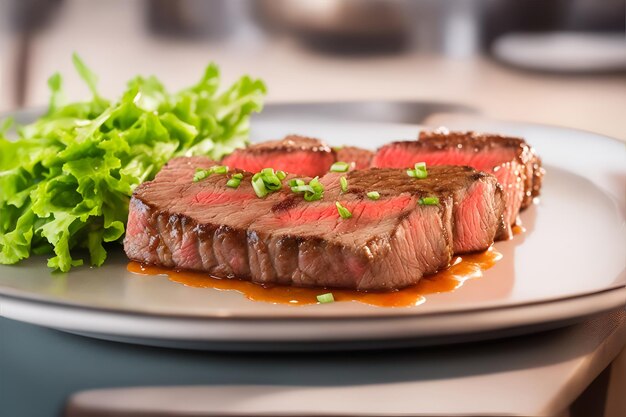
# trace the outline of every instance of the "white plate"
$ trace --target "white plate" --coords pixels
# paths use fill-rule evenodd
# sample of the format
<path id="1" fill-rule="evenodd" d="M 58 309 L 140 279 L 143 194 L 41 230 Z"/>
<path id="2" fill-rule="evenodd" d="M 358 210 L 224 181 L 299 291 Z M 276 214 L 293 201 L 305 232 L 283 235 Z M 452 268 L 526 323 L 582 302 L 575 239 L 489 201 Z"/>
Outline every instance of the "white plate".
<path id="1" fill-rule="evenodd" d="M 534 70 L 567 73 L 610 72 L 617 72 L 626 70 L 626 55 L 624 51 L 624 33 L 602 34 L 571 32 L 553 32 L 551 33 L 511 33 L 501 36 L 493 43 L 492 50 L 494 56 L 506 63 L 522 68 Z"/>
<path id="2" fill-rule="evenodd" d="M 496 243 L 495 248 L 505 256 L 481 278 L 468 281 L 457 291 L 430 295 L 424 304 L 403 308 L 381 308 L 354 302 L 340 302 L 322 305 L 294 306 L 249 301 L 239 293 L 186 287 L 161 276 L 137 276 L 126 271 L 127 261 L 120 248 L 102 268 L 78 268 L 67 274 L 50 274 L 41 257 L 35 257 L 17 266 L 0 266 L 0 314 L 10 318 L 101 338 L 167 346 L 242 349 L 312 349 L 454 342 L 539 330 L 564 324 L 626 304 L 626 259 L 625 218 L 626 148 L 624 143 L 595 134 L 554 127 L 485 121 L 455 126 L 525 136 L 542 157 L 547 172 L 540 202 L 521 214 L 527 232 L 510 241 Z M 334 145 L 350 144 L 373 148 L 391 140 L 416 138 L 419 125 L 353 122 L 291 117 L 254 121 L 253 140 L 276 138 L 288 133 L 300 133 L 323 138 Z"/>

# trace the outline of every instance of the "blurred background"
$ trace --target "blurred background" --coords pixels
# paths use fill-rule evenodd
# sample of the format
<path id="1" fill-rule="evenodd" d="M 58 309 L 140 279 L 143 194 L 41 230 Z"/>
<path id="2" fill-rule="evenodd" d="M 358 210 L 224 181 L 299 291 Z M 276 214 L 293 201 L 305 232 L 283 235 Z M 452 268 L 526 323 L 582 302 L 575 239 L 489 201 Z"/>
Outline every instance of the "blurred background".
<path id="1" fill-rule="evenodd" d="M 46 80 L 55 70 L 64 73 L 67 96 L 76 100 L 89 94 L 72 70 L 71 53 L 76 51 L 100 75 L 99 88 L 104 96 L 115 97 L 120 93 L 126 81 L 136 74 L 156 74 L 172 90 L 196 81 L 209 60 L 220 64 L 225 82 L 247 73 L 264 79 L 269 87 L 269 102 L 373 100 L 404 100 L 446 103 L 495 118 L 570 126 L 626 139 L 626 2 L 622 0 L 176 0 L 0 0 L 0 111 L 46 104 L 48 96 Z"/>

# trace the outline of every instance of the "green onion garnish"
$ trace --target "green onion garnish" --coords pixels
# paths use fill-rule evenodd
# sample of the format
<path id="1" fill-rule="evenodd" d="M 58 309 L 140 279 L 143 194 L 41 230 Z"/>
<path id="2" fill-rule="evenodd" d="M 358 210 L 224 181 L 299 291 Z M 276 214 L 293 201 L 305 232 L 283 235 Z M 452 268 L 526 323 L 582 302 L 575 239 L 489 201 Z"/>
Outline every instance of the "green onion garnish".
<path id="1" fill-rule="evenodd" d="M 424 197 L 419 199 L 419 204 L 422 205 L 437 205 L 439 204 L 439 200 L 438 197 L 433 197 Z"/>
<path id="2" fill-rule="evenodd" d="M 262 178 L 266 188 L 270 191 L 276 191 L 282 188 L 281 179 L 277 176 L 272 168 L 265 168 L 258 174 Z"/>
<path id="3" fill-rule="evenodd" d="M 367 197 L 372 200 L 377 200 L 381 197 L 380 196 L 379 192 L 375 191 L 372 191 L 367 193 Z"/>
<path id="4" fill-rule="evenodd" d="M 303 192 L 307 192 L 314 193 L 315 192 L 313 188 L 309 185 L 296 185 L 298 186 L 291 187 L 292 192 L 297 193 Z"/>
<path id="5" fill-rule="evenodd" d="M 197 169 L 194 175 L 193 180 L 195 182 L 197 182 L 205 178 L 209 175 L 209 170 Z"/>
<path id="6" fill-rule="evenodd" d="M 263 180 L 267 189 L 270 191 L 276 191 L 281 189 L 282 188 L 282 184 L 280 180 L 277 176 L 273 175 L 274 176 L 263 176 L 261 177 Z"/>
<path id="7" fill-rule="evenodd" d="M 420 162 L 415 164 L 414 169 L 409 169 L 408 168 L 407 173 L 410 177 L 422 179 L 427 178 L 428 174 L 427 172 L 426 165 L 424 162 Z"/>
<path id="8" fill-rule="evenodd" d="M 343 177 L 340 177 L 340 182 L 341 190 L 343 193 L 347 192 L 348 188 L 348 182 L 345 176 L 341 176 Z"/>
<path id="9" fill-rule="evenodd" d="M 254 190 L 256 194 L 259 198 L 263 198 L 267 196 L 269 193 L 268 189 L 266 187 L 262 177 L 261 178 L 261 174 L 258 173 L 253 176 L 251 183 Z"/>
<path id="10" fill-rule="evenodd" d="M 227 166 L 215 166 L 210 168 L 210 170 L 213 172 L 211 173 L 221 174 L 225 174 L 229 171 L 229 167 Z"/>
<path id="11" fill-rule="evenodd" d="M 241 181 L 242 180 L 233 176 L 227 181 L 226 186 L 232 188 L 238 188 L 240 185 Z"/>
<path id="12" fill-rule="evenodd" d="M 231 176 L 231 178 L 227 181 L 226 185 L 231 188 L 238 188 L 240 185 L 241 181 L 244 177 L 242 173 L 236 173 Z"/>
<path id="13" fill-rule="evenodd" d="M 212 174 L 216 173 L 217 174 L 226 174 L 229 170 L 229 166 L 213 166 L 206 170 L 202 169 L 196 169 L 193 179 L 194 182 L 197 182 L 206 178 Z"/>
<path id="14" fill-rule="evenodd" d="M 336 202 L 336 207 L 341 218 L 344 219 L 348 219 L 352 217 L 352 213 L 338 202 Z"/>
<path id="15" fill-rule="evenodd" d="M 255 192 L 258 197 L 263 198 L 272 192 L 280 190 L 282 187 L 282 181 L 287 175 L 282 171 L 274 172 L 274 168 L 265 168 L 252 176 L 252 185 Z"/>
<path id="16" fill-rule="evenodd" d="M 325 294 L 317 295 L 317 297 L 316 297 L 319 303 L 331 303 L 335 301 L 332 293 L 327 293 Z"/>
<path id="17" fill-rule="evenodd" d="M 303 180 L 299 179 L 293 179 L 289 181 L 288 184 L 291 187 L 293 187 L 301 185 L 305 185 L 305 183 Z"/>
<path id="18" fill-rule="evenodd" d="M 333 172 L 344 172 L 348 171 L 349 168 L 349 164 L 345 162 L 339 161 L 340 162 L 336 162 L 330 167 L 330 171 Z"/>
<path id="19" fill-rule="evenodd" d="M 293 179 L 289 181 L 292 192 L 297 193 L 304 193 L 303 197 L 307 201 L 314 201 L 319 200 L 323 197 L 324 187 L 319 181 L 319 177 L 314 177 L 307 185 L 304 180 L 298 179 Z"/>
<path id="20" fill-rule="evenodd" d="M 310 181 L 308 185 L 312 188 L 313 192 L 305 192 L 304 197 L 305 201 L 313 201 L 320 200 L 323 196 L 324 189 L 323 185 L 319 182 L 319 178 L 316 177 Z"/>

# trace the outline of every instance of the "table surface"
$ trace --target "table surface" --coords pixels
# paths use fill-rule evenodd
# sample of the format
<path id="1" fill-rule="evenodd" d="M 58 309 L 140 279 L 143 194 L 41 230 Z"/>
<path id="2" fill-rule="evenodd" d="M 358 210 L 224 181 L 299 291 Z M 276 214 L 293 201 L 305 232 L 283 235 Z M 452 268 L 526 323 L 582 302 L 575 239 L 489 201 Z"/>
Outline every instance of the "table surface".
<path id="1" fill-rule="evenodd" d="M 78 391 L 122 387 L 147 387 L 130 396 L 118 391 L 92 392 L 75 397 L 77 405 L 158 409 L 171 408 L 193 411 L 210 411 L 219 414 L 255 415 L 285 413 L 295 415 L 308 413 L 358 415 L 552 415 L 565 409 L 612 360 L 626 343 L 626 310 L 620 309 L 565 328 L 528 336 L 455 346 L 360 352 L 266 354 L 188 351 L 145 347 L 95 340 L 0 318 L 0 404 L 5 415 L 26 416 L 55 415 L 62 410 L 70 395 Z M 194 386 L 192 390 L 160 392 L 153 387 Z"/>

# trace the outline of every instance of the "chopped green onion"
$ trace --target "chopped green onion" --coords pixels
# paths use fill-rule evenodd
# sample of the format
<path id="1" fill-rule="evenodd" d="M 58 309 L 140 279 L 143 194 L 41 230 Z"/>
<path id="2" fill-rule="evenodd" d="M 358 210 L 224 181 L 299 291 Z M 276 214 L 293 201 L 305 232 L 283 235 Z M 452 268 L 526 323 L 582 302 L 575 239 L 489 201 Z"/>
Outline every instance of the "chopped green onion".
<path id="1" fill-rule="evenodd" d="M 282 170 L 278 170 L 277 172 L 276 170 L 276 175 L 281 181 L 285 178 L 287 174 L 283 171 Z"/>
<path id="2" fill-rule="evenodd" d="M 331 148 L 333 149 L 332 150 L 336 152 L 341 150 L 345 147 L 343 146 L 335 146 Z"/>
<path id="3" fill-rule="evenodd" d="M 319 182 L 319 178 L 315 177 L 310 181 L 308 185 L 312 188 L 313 192 L 305 192 L 304 197 L 305 201 L 313 201 L 320 200 L 323 196 L 324 189 L 323 185 Z"/>
<path id="4" fill-rule="evenodd" d="M 292 192 L 297 193 L 304 193 L 303 197 L 307 201 L 314 201 L 319 200 L 323 197 L 324 187 L 319 181 L 319 177 L 314 177 L 307 185 L 304 180 L 298 179 L 293 179 L 289 181 Z"/>
<path id="5" fill-rule="evenodd" d="M 407 173 L 410 177 L 422 179 L 427 178 L 428 174 L 427 172 L 426 165 L 424 162 L 419 162 L 414 165 L 414 169 L 411 169 L 407 170 Z"/>
<path id="6" fill-rule="evenodd" d="M 380 196 L 379 192 L 375 191 L 372 191 L 367 193 L 367 197 L 372 200 L 377 200 L 381 197 Z"/>
<path id="7" fill-rule="evenodd" d="M 271 191 L 276 191 L 281 189 L 282 188 L 282 184 L 281 182 L 276 175 L 270 176 L 262 175 L 262 178 L 264 182 L 267 189 Z"/>
<path id="8" fill-rule="evenodd" d="M 229 171 L 229 167 L 227 166 L 213 166 L 215 167 L 211 167 L 210 170 L 212 173 L 221 174 L 225 174 Z"/>
<path id="9" fill-rule="evenodd" d="M 237 174 L 233 174 L 232 177 L 233 178 L 239 179 L 239 180 L 243 179 L 243 174 L 241 173 L 235 173 Z"/>
<path id="10" fill-rule="evenodd" d="M 344 172 L 348 171 L 349 168 L 349 164 L 345 162 L 339 161 L 340 162 L 336 162 L 330 167 L 330 171 L 333 172 Z"/>
<path id="11" fill-rule="evenodd" d="M 237 178 L 233 176 L 227 181 L 226 186 L 232 188 L 237 188 L 240 186 L 241 180 L 240 178 Z"/>
<path id="12" fill-rule="evenodd" d="M 261 198 L 265 197 L 271 192 L 277 191 L 282 189 L 282 179 L 284 179 L 286 175 L 283 171 L 279 171 L 280 175 L 277 173 L 275 173 L 273 168 L 264 168 L 259 172 L 255 174 L 252 178 L 252 184 L 256 194 Z"/>
<path id="13" fill-rule="evenodd" d="M 313 193 L 305 192 L 304 197 L 305 200 L 310 202 L 313 201 L 321 200 L 323 197 L 323 193 L 319 193 L 314 191 Z"/>
<path id="14" fill-rule="evenodd" d="M 266 188 L 265 184 L 261 175 L 257 173 L 253 177 L 251 183 L 252 181 L 252 186 L 255 192 L 258 197 L 262 198 L 266 197 L 269 193 L 268 189 Z"/>
<path id="15" fill-rule="evenodd" d="M 193 179 L 194 182 L 197 182 L 206 178 L 214 173 L 219 174 L 226 174 L 229 170 L 229 166 L 213 166 L 206 170 L 198 168 L 195 173 Z"/>
<path id="16" fill-rule="evenodd" d="M 348 219 L 352 217 L 352 213 L 338 202 L 336 202 L 336 207 L 341 218 L 346 219 Z"/>
<path id="17" fill-rule="evenodd" d="M 264 168 L 260 173 L 261 178 L 262 178 L 266 188 L 270 191 L 276 191 L 282 188 L 281 179 L 277 176 L 272 168 Z"/>
<path id="18" fill-rule="evenodd" d="M 305 183 L 303 180 L 299 179 L 293 179 L 289 181 L 288 184 L 291 187 L 293 187 L 301 185 L 305 185 Z"/>
<path id="19" fill-rule="evenodd" d="M 206 178 L 209 174 L 209 170 L 197 169 L 194 175 L 193 180 L 195 182 L 197 182 L 201 180 Z"/>
<path id="20" fill-rule="evenodd" d="M 348 182 L 345 176 L 341 176 L 343 177 L 340 177 L 340 181 L 341 191 L 345 193 L 348 189 Z"/>
<path id="21" fill-rule="evenodd" d="M 331 303 L 335 301 L 332 293 L 327 293 L 325 294 L 317 295 L 317 297 L 316 297 L 319 303 Z"/>
<path id="22" fill-rule="evenodd" d="M 291 187 L 292 192 L 296 193 L 303 192 L 308 192 L 313 193 L 315 192 L 313 188 L 309 185 L 296 185 L 298 186 Z"/>
<path id="23" fill-rule="evenodd" d="M 437 205 L 439 204 L 439 200 L 438 197 L 433 197 L 424 197 L 419 199 L 419 204 L 422 205 Z"/>

